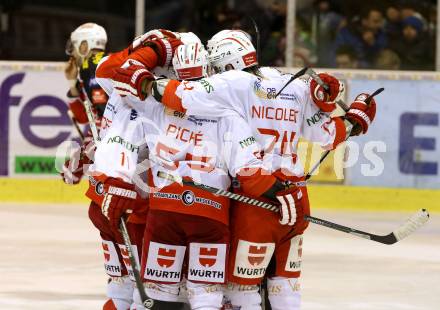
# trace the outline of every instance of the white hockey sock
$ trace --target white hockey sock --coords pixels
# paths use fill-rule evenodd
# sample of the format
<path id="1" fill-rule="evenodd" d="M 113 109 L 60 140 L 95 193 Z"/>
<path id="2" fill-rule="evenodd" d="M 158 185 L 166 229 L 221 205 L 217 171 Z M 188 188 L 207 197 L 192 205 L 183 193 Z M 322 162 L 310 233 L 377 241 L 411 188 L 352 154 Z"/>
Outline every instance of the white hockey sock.
<path id="1" fill-rule="evenodd" d="M 259 293 L 258 285 L 241 285 L 233 283 L 228 283 L 228 284 L 225 290 L 225 295 L 228 301 L 230 301 L 235 310 L 236 307 L 242 310 L 261 310 L 261 297 Z"/>
<path id="2" fill-rule="evenodd" d="M 107 294 L 108 298 L 112 299 L 115 306 L 118 310 L 124 310 L 129 309 L 133 301 L 134 282 L 127 276 L 121 277 L 111 277 L 111 279 L 107 286 Z"/>
<path id="3" fill-rule="evenodd" d="M 221 309 L 222 305 L 223 293 L 223 289 L 222 285 L 218 284 L 197 283 L 187 280 L 187 284 L 188 298 L 192 310 L 216 310 Z"/>
<path id="4" fill-rule="evenodd" d="M 267 280 L 268 297 L 271 305 L 272 310 L 282 310 L 286 309 L 293 310 L 300 310 L 301 300 L 300 286 L 297 278 L 274 277 Z"/>

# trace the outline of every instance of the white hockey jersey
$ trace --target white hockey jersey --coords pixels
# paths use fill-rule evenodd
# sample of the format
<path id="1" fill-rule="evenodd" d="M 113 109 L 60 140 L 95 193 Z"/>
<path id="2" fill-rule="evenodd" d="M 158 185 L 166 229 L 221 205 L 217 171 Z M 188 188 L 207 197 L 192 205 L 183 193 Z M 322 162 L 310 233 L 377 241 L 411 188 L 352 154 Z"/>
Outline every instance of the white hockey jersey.
<path id="1" fill-rule="evenodd" d="M 345 126 L 341 118 L 331 118 L 320 110 L 313 102 L 310 95 L 309 82 L 303 79 L 297 79 L 287 86 L 279 96 L 275 96 L 290 78 L 291 74 L 282 74 L 277 70 L 269 68 L 261 68 L 265 79 L 246 72 L 233 70 L 194 82 L 184 82 L 179 85 L 175 92 L 181 105 L 180 109 L 188 114 L 206 116 L 219 116 L 238 115 L 244 119 L 252 129 L 254 135 L 259 143 L 264 149 L 264 162 L 268 170 L 274 172 L 281 169 L 284 174 L 295 176 L 303 176 L 304 170 L 297 157 L 297 147 L 300 136 L 308 141 L 319 143 L 324 149 L 332 149 L 345 138 Z M 173 98 L 174 102 L 172 106 L 176 108 L 176 98 Z M 167 105 L 166 99 L 162 102 Z"/>
<path id="2" fill-rule="evenodd" d="M 215 196 L 205 191 L 179 185 L 157 176 L 160 171 L 181 177 L 188 177 L 196 182 L 223 189 L 230 187 L 230 176 L 235 176 L 241 170 L 247 168 L 261 168 L 262 164 L 258 158 L 261 150 L 245 120 L 235 114 L 223 118 L 186 116 L 178 112 L 170 111 L 152 97 L 147 98 L 146 102 L 137 102 L 130 104 L 135 98 L 122 98 L 114 92 L 109 101 L 109 109 L 105 115 L 112 122 L 101 136 L 102 140 L 96 150 L 94 163 L 91 169 L 95 175 L 101 174 L 106 177 L 119 178 L 129 183 L 134 183 L 145 191 L 145 187 L 149 186 L 150 208 L 197 215 L 208 217 L 227 223 L 229 199 Z M 149 169 L 148 186 L 141 176 Z M 151 161 L 144 161 L 148 157 Z"/>

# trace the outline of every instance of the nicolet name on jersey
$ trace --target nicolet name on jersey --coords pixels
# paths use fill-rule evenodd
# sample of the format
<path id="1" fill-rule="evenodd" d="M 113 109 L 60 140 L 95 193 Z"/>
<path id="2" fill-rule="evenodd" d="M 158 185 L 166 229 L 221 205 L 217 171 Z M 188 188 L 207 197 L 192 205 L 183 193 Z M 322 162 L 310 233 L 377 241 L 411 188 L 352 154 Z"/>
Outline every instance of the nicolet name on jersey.
<path id="1" fill-rule="evenodd" d="M 297 116 L 299 111 L 291 108 L 287 108 L 279 107 L 277 108 L 260 105 L 252 105 L 252 115 L 251 113 L 252 118 L 264 119 L 293 122 L 296 123 L 297 121 Z"/>

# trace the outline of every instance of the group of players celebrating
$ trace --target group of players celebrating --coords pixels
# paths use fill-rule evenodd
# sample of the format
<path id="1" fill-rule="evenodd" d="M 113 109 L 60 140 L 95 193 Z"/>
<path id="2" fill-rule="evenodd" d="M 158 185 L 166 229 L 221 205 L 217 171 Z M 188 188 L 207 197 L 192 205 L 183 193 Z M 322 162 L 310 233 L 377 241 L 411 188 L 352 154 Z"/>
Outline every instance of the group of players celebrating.
<path id="1" fill-rule="evenodd" d="M 93 107 L 94 119 L 99 129 L 99 142 L 93 143 L 90 134 L 85 137 L 83 147 L 63 167 L 63 177 L 66 183 L 78 183 L 85 171 L 91 183 L 86 194 L 91 200 L 88 217 L 100 232 L 105 261 L 105 269 L 109 277 L 107 292 L 108 300 L 102 309 L 145 309 L 133 278 L 133 271 L 119 228 L 121 219 L 125 221 L 140 268 L 140 273 L 147 295 L 154 300 L 169 302 L 175 309 L 186 304 L 192 309 L 261 309 L 260 283 L 267 278 L 268 299 L 272 309 L 300 309 L 300 278 L 303 234 L 308 225 L 304 218 L 310 211 L 303 167 L 297 155 L 297 146 L 300 138 L 320 144 L 324 149 L 331 150 L 344 141 L 350 128 L 353 135 L 365 134 L 375 117 L 376 103 L 364 93 L 357 96 L 343 117 L 331 117 L 344 85 L 333 76 L 322 72 L 319 76 L 328 88 L 305 76 L 291 81 L 292 76 L 271 67 L 259 67 L 256 51 L 248 34 L 239 30 L 221 30 L 209 40 L 206 48 L 194 33 L 179 33 L 161 29 L 152 30 L 137 38 L 124 50 L 109 55 L 104 52 L 107 36 L 102 26 L 87 22 L 72 33 L 68 51 L 71 58 L 66 68 L 66 77 L 70 80 L 69 107 L 75 122 L 88 123 L 84 102 L 89 100 Z M 201 188 L 188 185 L 181 179 L 237 193 L 279 206 L 279 213 L 213 194 Z"/>

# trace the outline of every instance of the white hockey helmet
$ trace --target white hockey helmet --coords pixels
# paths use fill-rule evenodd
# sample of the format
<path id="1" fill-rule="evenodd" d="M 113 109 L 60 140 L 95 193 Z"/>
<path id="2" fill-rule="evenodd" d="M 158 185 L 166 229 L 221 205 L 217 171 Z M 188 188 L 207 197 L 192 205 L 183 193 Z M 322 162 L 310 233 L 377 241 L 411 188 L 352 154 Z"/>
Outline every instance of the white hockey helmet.
<path id="1" fill-rule="evenodd" d="M 71 34 L 70 39 L 72 46 L 77 55 L 83 59 L 89 54 L 90 50 L 95 49 L 105 50 L 105 48 L 107 41 L 107 35 L 105 29 L 101 26 L 95 23 L 85 23 L 80 26 L 74 30 Z M 82 53 L 80 47 L 83 42 L 87 42 L 87 50 Z"/>
<path id="2" fill-rule="evenodd" d="M 176 50 L 172 61 L 174 70 L 178 79 L 182 80 L 199 79 L 208 75 L 208 54 L 201 41 L 194 33 L 191 32 L 187 33 L 181 33 L 180 37 L 183 43 Z"/>
<path id="3" fill-rule="evenodd" d="M 208 48 L 209 54 L 208 58 L 211 65 L 217 73 L 226 71 L 226 66 L 231 65 L 233 69 L 240 70 L 257 65 L 258 65 L 257 57 L 255 48 L 252 43 L 250 37 L 246 32 L 239 30 L 222 30 L 211 38 L 208 42 Z"/>
<path id="4" fill-rule="evenodd" d="M 139 47 L 146 41 L 150 40 L 167 38 L 168 37 L 173 37 L 180 38 L 180 34 L 176 32 L 173 32 L 169 30 L 161 29 L 153 29 L 135 38 L 132 43 L 130 47 L 132 51 L 136 50 Z M 151 72 L 157 77 L 165 77 L 171 79 L 177 79 L 175 72 L 171 66 L 170 67 L 166 66 L 167 67 L 155 67 Z"/>

